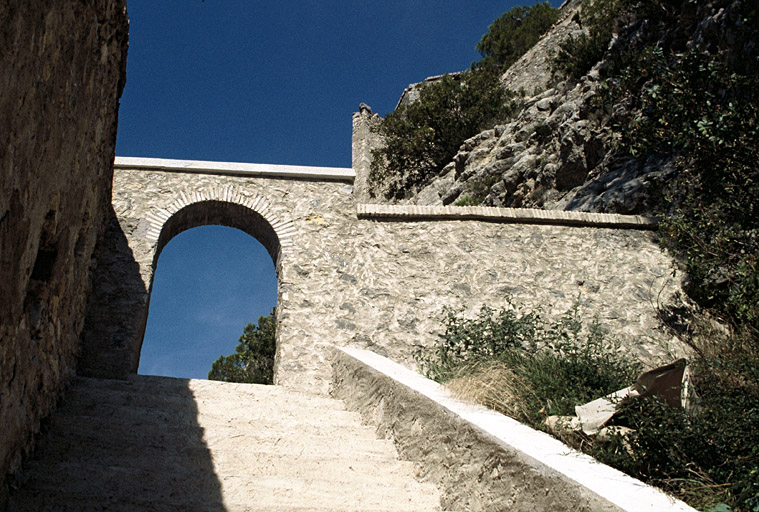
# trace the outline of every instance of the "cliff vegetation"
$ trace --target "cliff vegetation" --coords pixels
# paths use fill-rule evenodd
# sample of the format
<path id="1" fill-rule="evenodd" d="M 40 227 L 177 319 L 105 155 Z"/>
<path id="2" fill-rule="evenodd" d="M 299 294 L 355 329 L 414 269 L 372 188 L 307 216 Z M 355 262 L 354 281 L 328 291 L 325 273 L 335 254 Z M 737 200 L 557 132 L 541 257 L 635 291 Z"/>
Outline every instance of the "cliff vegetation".
<path id="1" fill-rule="evenodd" d="M 575 442 L 610 464 L 661 487 L 705 510 L 759 511 L 759 445 L 752 426 L 759 420 L 759 175 L 759 57 L 755 29 L 759 10 L 754 2 L 673 0 L 576 0 L 555 14 L 546 4 L 512 11 L 494 23 L 478 47 L 484 58 L 463 75 L 423 86 L 418 100 L 389 115 L 379 129 L 388 144 L 375 152 L 371 179 L 376 197 L 415 204 L 472 204 L 654 215 L 661 219 L 658 237 L 686 275 L 685 290 L 694 302 L 691 308 L 659 304 L 663 323 L 694 349 L 691 364 L 699 404 L 697 412 L 669 408 L 652 399 L 624 405 L 624 422 L 633 432 L 604 443 Z M 516 402 L 536 406 L 516 414 L 534 422 L 564 400 L 559 392 L 572 387 L 558 377 L 547 387 L 530 379 L 547 374 L 538 368 L 557 357 L 576 357 L 576 346 L 592 347 L 596 338 L 580 339 L 571 330 L 535 323 L 538 314 L 489 313 L 464 335 L 460 324 L 469 320 L 448 316 L 449 332 L 438 353 L 426 361 L 432 375 L 442 380 L 468 375 L 483 375 L 482 368 L 505 367 L 513 378 L 495 379 L 519 383 Z M 425 124 L 430 119 L 460 112 L 460 105 L 430 98 L 461 93 L 476 73 L 491 73 L 497 68 L 503 93 L 489 92 L 470 105 L 486 114 L 448 140 L 440 132 L 446 125 Z M 592 367 L 608 364 L 585 358 L 568 382 Z M 621 361 L 609 359 L 608 365 L 627 368 Z M 556 393 L 536 396 L 535 392 L 551 388 Z M 524 45 L 494 44 L 514 39 Z M 539 338 L 519 341 L 526 332 Z M 445 139 L 445 151 L 435 145 Z M 578 352 L 588 357 L 599 351 Z M 539 337 L 551 332 L 551 341 Z M 591 391 L 604 394 L 604 386 Z"/>

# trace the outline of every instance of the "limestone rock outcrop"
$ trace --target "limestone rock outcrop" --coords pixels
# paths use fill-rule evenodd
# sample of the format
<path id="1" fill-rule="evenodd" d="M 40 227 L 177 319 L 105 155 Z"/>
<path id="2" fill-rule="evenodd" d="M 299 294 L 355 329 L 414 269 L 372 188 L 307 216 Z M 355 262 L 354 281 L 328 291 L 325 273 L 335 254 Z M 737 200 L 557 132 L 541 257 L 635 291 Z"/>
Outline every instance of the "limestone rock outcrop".
<path id="1" fill-rule="evenodd" d="M 652 183 L 665 181 L 673 174 L 673 155 L 645 155 L 634 158 L 615 155 L 614 148 L 618 135 L 611 130 L 612 120 L 633 116 L 622 103 L 611 114 L 598 106 L 599 88 L 603 83 L 603 70 L 610 63 L 603 59 L 584 76 L 576 80 L 561 80 L 552 73 L 550 61 L 562 39 L 583 33 L 576 14 L 580 6 L 580 0 L 565 2 L 562 17 L 544 37 L 502 76 L 505 87 L 525 93 L 521 111 L 511 120 L 479 134 L 464 142 L 453 159 L 430 183 L 402 202 L 423 205 L 472 204 L 629 214 L 650 214 L 655 210 L 656 200 Z M 622 49 L 634 49 L 654 37 L 664 47 L 692 48 L 698 47 L 712 51 L 732 51 L 738 56 L 742 51 L 734 43 L 731 28 L 739 23 L 740 2 L 734 2 L 727 8 L 719 8 L 716 2 L 684 2 L 677 14 L 679 21 L 676 28 L 664 27 L 661 31 L 646 28 L 647 21 L 634 22 L 624 28 L 610 44 L 610 54 Z"/>

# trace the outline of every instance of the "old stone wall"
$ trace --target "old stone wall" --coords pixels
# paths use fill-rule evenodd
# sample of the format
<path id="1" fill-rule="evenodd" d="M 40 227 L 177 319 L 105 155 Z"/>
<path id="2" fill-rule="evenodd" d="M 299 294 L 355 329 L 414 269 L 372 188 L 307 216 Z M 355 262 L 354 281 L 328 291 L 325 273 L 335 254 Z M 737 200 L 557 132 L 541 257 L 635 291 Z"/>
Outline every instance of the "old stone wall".
<path id="1" fill-rule="evenodd" d="M 651 230 L 559 225 L 542 213 L 531 220 L 490 217 L 483 214 L 464 221 L 457 212 L 477 212 L 465 209 L 443 208 L 452 214 L 431 217 L 418 207 L 389 207 L 411 210 L 394 215 L 371 214 L 380 205 L 356 209 L 350 184 L 344 181 L 161 171 L 119 168 L 114 175 L 114 203 L 120 239 L 126 244 L 121 254 L 133 257 L 132 269 L 119 264 L 122 273 L 109 276 L 98 285 L 109 289 L 109 310 L 89 323 L 101 329 L 123 308 L 123 324 L 109 326 L 108 336 L 91 336 L 92 348 L 93 374 L 106 376 L 116 368 L 107 361 L 131 361 L 117 371 L 135 371 L 156 255 L 166 240 L 166 228 L 174 233 L 206 221 L 231 225 L 261 238 L 260 223 L 270 224 L 281 247 L 273 253 L 278 271 L 279 285 L 276 379 L 279 384 L 322 392 L 328 390 L 328 348 L 334 344 L 368 348 L 413 368 L 417 351 L 432 346 L 441 332 L 444 306 L 474 313 L 484 304 L 496 308 L 511 302 L 542 308 L 547 315 L 559 316 L 580 300 L 587 319 L 597 314 L 601 324 L 622 339 L 626 350 L 650 362 L 666 356 L 670 339 L 659 329 L 655 303 L 672 297 L 680 288 L 671 278 L 671 261 L 654 242 Z M 222 211 L 229 203 L 241 208 Z M 590 215 L 562 212 L 556 216 Z M 114 299 L 135 296 L 132 302 Z M 128 282 L 131 290 L 118 289 Z"/>
<path id="2" fill-rule="evenodd" d="M 128 21 L 123 0 L 95 0 L 81 3 L 58 0 L 10 0 L 0 3 L 0 166 L 0 396 L 0 479 L 15 469 L 23 453 L 29 449 L 40 421 L 54 405 L 68 377 L 75 372 L 79 333 L 83 325 L 91 256 L 110 204 L 112 169 L 116 135 L 118 102 L 125 80 Z M 1 506 L 4 485 L 0 487 Z"/>

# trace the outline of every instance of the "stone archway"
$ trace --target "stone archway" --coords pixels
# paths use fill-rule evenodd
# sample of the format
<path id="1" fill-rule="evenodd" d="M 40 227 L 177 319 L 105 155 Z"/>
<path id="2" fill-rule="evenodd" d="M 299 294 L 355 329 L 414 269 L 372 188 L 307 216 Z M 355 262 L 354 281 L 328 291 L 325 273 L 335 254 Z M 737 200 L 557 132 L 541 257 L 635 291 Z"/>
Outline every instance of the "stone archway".
<path id="1" fill-rule="evenodd" d="M 268 201 L 260 195 L 251 196 L 241 193 L 236 186 L 211 187 L 204 190 L 192 191 L 179 190 L 179 197 L 164 207 L 150 211 L 146 216 L 147 240 L 157 245 L 153 265 L 166 243 L 179 232 L 202 225 L 217 224 L 241 229 L 261 242 L 272 257 L 276 268 L 281 252 L 293 246 L 293 237 L 296 230 L 291 220 L 281 218 L 271 211 Z M 233 219 L 244 217 L 246 221 L 234 225 Z"/>
<path id="2" fill-rule="evenodd" d="M 96 252 L 97 265 L 95 291 L 91 297 L 84 330 L 79 373 L 85 375 L 103 377 L 118 377 L 137 372 L 149 308 L 149 302 L 156 265 L 162 250 L 173 237 L 186 230 L 203 225 L 221 225 L 239 229 L 259 241 L 271 256 L 278 276 L 283 255 L 293 246 L 296 230 L 292 221 L 274 213 L 268 201 L 260 194 L 252 194 L 233 185 L 204 187 L 193 191 L 180 189 L 170 196 L 160 196 L 164 200 L 145 205 L 138 220 L 113 212 L 108 228 Z"/>

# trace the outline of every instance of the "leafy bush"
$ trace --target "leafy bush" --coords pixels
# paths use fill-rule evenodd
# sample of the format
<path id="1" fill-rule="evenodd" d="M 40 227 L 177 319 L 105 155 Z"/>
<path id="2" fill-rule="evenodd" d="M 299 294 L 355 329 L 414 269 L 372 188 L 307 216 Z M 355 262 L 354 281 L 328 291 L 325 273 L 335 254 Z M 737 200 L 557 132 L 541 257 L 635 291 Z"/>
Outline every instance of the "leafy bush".
<path id="1" fill-rule="evenodd" d="M 663 22 L 671 22 L 681 0 L 661 0 L 654 2 L 647 0 L 583 0 L 579 12 L 574 18 L 584 30 L 583 34 L 569 37 L 559 44 L 559 49 L 552 59 L 552 69 L 567 78 L 576 79 L 584 75 L 604 57 L 615 33 L 619 31 L 623 25 L 632 21 L 646 19 L 651 24 L 656 25 Z"/>
<path id="2" fill-rule="evenodd" d="M 658 486 L 698 507 L 712 507 L 720 503 L 730 504 L 731 510 L 753 512 L 759 509 L 759 431 L 755 428 L 759 421 L 759 365 L 755 355 L 743 354 L 739 357 L 715 359 L 699 359 L 692 366 L 694 385 L 699 397 L 697 411 L 690 415 L 683 410 L 670 407 L 653 397 L 621 403 L 621 413 L 614 422 L 632 428 L 632 432 L 623 437 L 619 435 L 604 443 L 597 442 L 590 452 L 601 460 L 633 476 Z"/>
<path id="3" fill-rule="evenodd" d="M 667 155 L 675 161 L 676 176 L 661 185 L 663 205 L 659 234 L 662 244 L 670 250 L 687 274 L 686 290 L 690 296 L 729 323 L 733 334 L 716 342 L 693 363 L 694 383 L 699 396 L 699 413 L 691 415 L 667 407 L 653 399 L 628 403 L 619 422 L 632 428 L 634 433 L 593 449 L 598 458 L 630 474 L 653 483 L 699 507 L 711 507 L 720 502 L 723 510 L 759 512 L 759 440 L 755 426 L 759 418 L 759 246 L 759 74 L 755 44 L 749 44 L 758 17 L 756 8 L 743 3 L 742 23 L 732 28 L 730 38 L 735 47 L 720 51 L 695 47 L 682 51 L 667 50 L 666 38 L 626 54 L 614 55 L 597 103 L 607 111 L 623 113 L 610 121 L 620 138 L 616 151 L 623 156 L 644 158 L 649 155 Z M 660 23 L 673 11 L 664 5 Z M 710 42 L 713 48 L 720 48 L 719 42 Z"/>
<path id="4" fill-rule="evenodd" d="M 540 38 L 558 19 L 560 13 L 559 9 L 552 8 L 547 1 L 530 6 L 518 6 L 503 14 L 490 25 L 489 30 L 475 47 L 483 57 L 478 66 L 493 66 L 503 71 L 510 66 L 535 45 Z"/>
<path id="5" fill-rule="evenodd" d="M 222 355 L 212 364 L 212 368 L 208 375 L 208 379 L 229 382 L 267 384 L 273 384 L 273 366 L 276 347 L 275 342 L 276 321 L 273 310 L 270 315 L 259 317 L 257 324 L 248 324 L 240 338 L 235 353 L 227 356 Z"/>
<path id="6" fill-rule="evenodd" d="M 618 72 L 610 87 L 614 101 L 632 101 L 638 115 L 617 127 L 622 136 L 619 151 L 632 155 L 667 154 L 677 157 L 678 175 L 665 189 L 668 208 L 660 229 L 661 240 L 680 260 L 689 277 L 687 292 L 702 305 L 712 308 L 732 322 L 755 331 L 759 328 L 759 145 L 759 79 L 756 74 L 744 75 L 735 72 L 722 54 L 713 55 L 697 49 L 666 55 L 659 47 L 652 47 Z"/>
<path id="7" fill-rule="evenodd" d="M 558 51 L 552 60 L 552 66 L 555 71 L 568 78 L 576 79 L 586 74 L 605 54 L 612 37 L 619 18 L 623 0 L 583 0 L 579 14 L 576 14 L 574 19 L 585 29 L 584 33 L 577 36 L 571 36 L 560 43 Z"/>
<path id="8" fill-rule="evenodd" d="M 481 204 L 481 200 L 475 197 L 469 196 L 471 195 L 462 194 L 459 198 L 454 201 L 454 206 L 476 206 Z"/>
<path id="9" fill-rule="evenodd" d="M 491 395 L 480 396 L 479 400 L 502 412 L 512 412 L 517 404 L 520 412 L 518 418 L 537 428 L 543 428 L 542 422 L 547 414 L 572 415 L 574 406 L 605 395 L 628 385 L 637 374 L 639 365 L 618 355 L 616 343 L 603 333 L 596 322 L 585 332 L 579 319 L 577 307 L 570 310 L 559 321 L 547 322 L 542 319 L 539 312 L 509 306 L 496 312 L 484 306 L 476 318 L 467 319 L 450 311 L 446 311 L 445 332 L 433 356 L 422 359 L 422 366 L 429 377 L 442 382 L 464 379 L 478 373 L 483 380 L 493 368 L 506 368 L 511 376 L 510 381 L 500 384 L 510 388 L 507 401 L 492 398 L 500 393 L 496 386 Z"/>
<path id="10" fill-rule="evenodd" d="M 385 137 L 385 147 L 372 151 L 373 159 L 369 178 L 373 189 L 381 189 L 387 198 L 400 198 L 424 185 L 442 169 L 455 155 L 463 141 L 492 126 L 500 120 L 508 117 L 514 109 L 510 99 L 514 96 L 501 86 L 496 73 L 488 69 L 474 69 L 457 75 L 445 75 L 441 80 L 422 85 L 418 100 L 400 107 L 386 117 L 376 130 Z"/>
<path id="11" fill-rule="evenodd" d="M 419 99 L 396 109 L 375 129 L 385 138 L 385 146 L 372 152 L 373 159 L 369 177 L 371 190 L 388 198 L 403 198 L 425 185 L 449 163 L 465 140 L 511 117 L 516 110 L 515 94 L 504 89 L 500 82 L 501 73 L 536 43 L 540 37 L 558 18 L 558 11 L 544 2 L 531 7 L 517 7 L 504 14 L 490 26 L 490 30 L 476 46 L 483 57 L 482 61 L 474 64 L 470 70 L 454 75 L 445 75 L 441 80 L 421 85 Z"/>
<path id="12" fill-rule="evenodd" d="M 580 20 L 588 35 L 568 40 L 554 63 L 569 76 L 578 77 L 603 56 L 613 31 L 622 31 L 630 46 L 619 45 L 608 56 L 596 102 L 608 116 L 620 142 L 614 150 L 618 156 L 638 158 L 657 156 L 676 161 L 676 177 L 660 184 L 662 203 L 661 243 L 677 257 L 688 276 L 687 294 L 729 322 L 759 334 L 759 211 L 759 69 L 754 27 L 759 20 L 759 11 L 751 2 L 735 3 L 719 0 L 711 6 L 685 8 L 681 0 L 651 2 L 636 0 L 583 0 Z M 700 40 L 708 49 L 685 45 L 699 25 L 699 19 L 721 8 L 732 9 L 737 20 L 724 41 Z"/>
<path id="13" fill-rule="evenodd" d="M 759 505 L 759 407 L 759 354 L 750 341 L 733 336 L 726 339 L 712 339 L 707 347 L 696 347 L 700 355 L 691 366 L 692 383 L 698 395 L 694 414 L 669 406 L 652 397 L 622 402 L 612 424 L 633 429 L 629 434 L 616 433 L 603 440 L 590 438 L 581 433 L 564 433 L 562 440 L 635 477 L 658 486 L 697 507 L 712 507 L 721 503 L 724 510 L 739 512 L 756 512 Z M 496 312 L 484 306 L 475 318 L 467 318 L 449 311 L 445 313 L 445 332 L 432 356 L 420 358 L 427 376 L 444 383 L 463 398 L 475 400 L 539 429 L 545 429 L 544 422 L 547 415 L 574 415 L 574 407 L 630 385 L 640 373 L 640 366 L 620 354 L 617 344 L 595 324 L 584 330 L 574 307 L 557 322 L 545 322 L 538 312 L 510 306 Z"/>
<path id="14" fill-rule="evenodd" d="M 490 191 L 491 187 L 501 180 L 501 176 L 497 174 L 487 176 L 470 180 L 466 185 L 466 188 L 459 198 L 454 203 L 455 206 L 474 206 L 482 204 L 482 203 Z"/>
<path id="15" fill-rule="evenodd" d="M 662 178 L 658 188 L 662 193 L 660 238 L 689 276 L 686 285 L 689 295 L 729 324 L 729 336 L 716 338 L 709 350 L 698 349 L 692 365 L 694 386 L 699 396 L 695 415 L 668 407 L 652 398 L 623 403 L 623 414 L 615 421 L 634 430 L 627 436 L 617 435 L 607 442 L 590 444 L 586 438 L 570 439 L 600 459 L 632 475 L 662 487 L 695 506 L 740 512 L 759 512 L 759 312 L 759 51 L 755 34 L 759 13 L 755 3 L 720 0 L 707 4 L 679 1 L 585 0 L 579 20 L 588 33 L 563 45 L 554 65 L 569 77 L 580 77 L 602 58 L 606 60 L 595 104 L 605 108 L 598 114 L 616 130 L 616 155 L 625 159 L 655 157 L 675 163 L 675 173 Z M 587 337 L 567 316 L 561 324 L 544 324 L 537 313 L 512 309 L 496 312 L 484 309 L 478 319 L 466 320 L 448 314 L 446 334 L 433 357 L 424 360 L 429 375 L 465 388 L 480 401 L 539 427 L 545 414 L 566 414 L 574 406 L 630 383 L 625 374 L 633 365 L 619 360 L 604 340 L 591 328 Z M 692 36 L 707 25 L 702 20 L 723 8 L 736 20 L 726 34 L 713 41 Z M 633 46 L 614 45 L 612 54 L 605 54 L 614 31 L 620 30 L 622 41 L 634 42 Z M 470 193 L 465 200 L 475 202 L 476 194 Z M 605 370 L 594 375 L 592 366 Z M 689 44 L 695 38 L 705 46 Z"/>

